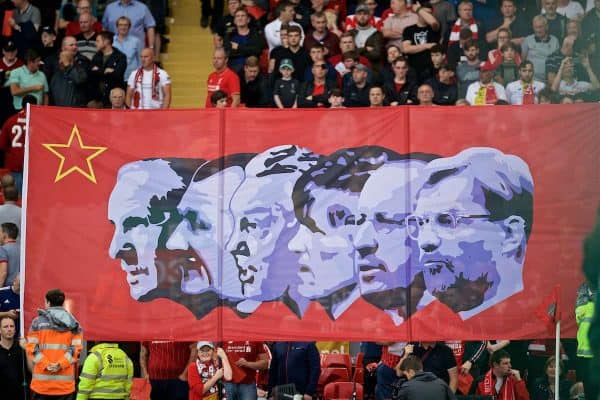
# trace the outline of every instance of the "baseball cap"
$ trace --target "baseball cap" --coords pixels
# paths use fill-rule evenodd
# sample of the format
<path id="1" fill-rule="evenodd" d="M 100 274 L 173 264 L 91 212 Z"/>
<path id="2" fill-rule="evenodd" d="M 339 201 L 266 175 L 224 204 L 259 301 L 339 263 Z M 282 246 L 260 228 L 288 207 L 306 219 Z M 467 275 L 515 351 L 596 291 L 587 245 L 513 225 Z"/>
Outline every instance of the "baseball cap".
<path id="1" fill-rule="evenodd" d="M 5 42 L 2 48 L 4 51 L 9 52 L 16 51 L 17 49 L 15 42 L 11 40 L 7 40 L 9 41 Z"/>
<path id="2" fill-rule="evenodd" d="M 45 33 L 53 35 L 57 35 L 56 34 L 54 30 L 51 26 L 45 26 L 41 28 L 41 32 L 39 33 Z"/>
<path id="3" fill-rule="evenodd" d="M 358 5 L 355 10 L 356 13 L 363 12 L 370 12 L 369 7 L 365 4 L 363 3 Z"/>
<path id="4" fill-rule="evenodd" d="M 198 350 L 202 348 L 203 347 L 209 347 L 212 349 L 214 349 L 214 346 L 212 342 L 208 341 L 198 341 L 196 346 Z"/>
<path id="5" fill-rule="evenodd" d="M 286 58 L 281 61 L 279 68 L 280 70 L 283 68 L 288 68 L 292 70 L 294 70 L 294 67 L 292 62 L 291 59 Z"/>
<path id="6" fill-rule="evenodd" d="M 489 61 L 485 61 L 480 64 L 480 70 L 483 71 L 493 71 L 495 68 L 494 64 L 490 63 Z"/>

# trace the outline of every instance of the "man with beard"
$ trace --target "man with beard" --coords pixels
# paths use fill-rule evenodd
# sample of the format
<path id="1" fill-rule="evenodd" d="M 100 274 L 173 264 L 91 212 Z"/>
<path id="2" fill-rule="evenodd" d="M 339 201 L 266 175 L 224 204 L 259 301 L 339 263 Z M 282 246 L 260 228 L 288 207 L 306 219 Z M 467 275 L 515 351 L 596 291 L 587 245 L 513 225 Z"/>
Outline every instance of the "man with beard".
<path id="1" fill-rule="evenodd" d="M 532 62 L 527 60 L 520 65 L 519 70 L 520 80 L 509 83 L 506 87 L 506 91 L 508 100 L 512 105 L 533 104 L 538 103 L 538 96 L 541 90 L 545 89 L 545 84 L 533 79 L 534 75 L 534 66 Z"/>
<path id="2" fill-rule="evenodd" d="M 373 66 L 379 68 L 382 62 L 384 47 L 384 38 L 382 33 L 371 24 L 373 16 L 371 15 L 369 7 L 364 3 L 357 6 L 355 15 L 356 27 L 350 31 L 354 34 L 354 40 L 360 55 L 368 59 Z"/>
<path id="3" fill-rule="evenodd" d="M 204 160 L 182 159 L 147 159 L 127 164 L 120 168 L 117 177 L 117 182 L 111 194 L 108 205 L 108 218 L 114 224 L 115 230 L 110 246 L 109 257 L 121 260 L 121 267 L 126 273 L 126 278 L 132 298 L 139 301 L 150 301 L 157 298 L 172 298 L 177 302 L 186 283 L 185 271 L 170 269 L 168 264 L 166 242 L 182 218 L 178 212 L 177 207 L 197 167 Z"/>
<path id="4" fill-rule="evenodd" d="M 195 172 L 188 187 L 177 206 L 177 212 L 181 217 L 166 242 L 167 253 L 166 257 L 170 272 L 180 274 L 179 289 L 183 295 L 176 300 L 192 311 L 199 320 L 219 305 L 228 305 L 235 309 L 235 305 L 243 299 L 238 273 L 233 255 L 224 251 L 234 230 L 234 218 L 229 208 L 232 197 L 244 179 L 244 167 L 255 154 L 234 154 L 204 163 Z"/>
<path id="5" fill-rule="evenodd" d="M 491 148 L 469 148 L 452 157 L 436 159 L 430 162 L 425 169 L 427 178 L 423 188 L 419 191 L 414 214 L 406 218 L 407 234 L 418 243 L 420 250 L 419 266 L 423 271 L 427 291 L 463 318 L 467 319 L 523 290 L 523 269 L 528 239 L 533 225 L 533 180 L 528 166 L 522 159 Z"/>
<path id="6" fill-rule="evenodd" d="M 298 292 L 308 300 L 316 300 L 323 306 L 332 320 L 339 318 L 341 314 L 347 310 L 360 295 L 355 264 L 355 250 L 351 239 L 357 225 L 364 222 L 365 217 L 359 214 L 358 201 L 361 190 L 371 174 L 385 163 L 400 157 L 392 151 L 377 146 L 365 146 L 356 148 L 342 149 L 322 158 L 296 182 L 292 195 L 296 216 L 301 225 L 296 234 L 288 243 L 289 250 L 298 253 L 300 266 L 297 272 L 300 282 L 297 287 Z"/>
<path id="7" fill-rule="evenodd" d="M 358 272 L 358 283 L 362 298 L 386 312 L 397 326 L 416 311 L 416 306 L 425 290 L 422 272 L 415 267 L 419 252 L 418 246 L 407 234 L 404 224 L 405 218 L 413 212 L 416 201 L 416 193 L 424 182 L 423 169 L 428 161 L 436 156 L 415 155 L 415 157 L 386 164 L 375 171 L 365 184 L 358 200 L 359 212 L 367 218 L 359 225 L 354 241 L 356 261 Z"/>
<path id="8" fill-rule="evenodd" d="M 505 90 L 503 86 L 493 80 L 494 70 L 495 68 L 488 61 L 481 63 L 479 70 L 479 80 L 470 84 L 467 89 L 465 98 L 470 104 L 475 106 L 490 105 L 494 105 L 499 100 L 507 101 Z"/>
<path id="9" fill-rule="evenodd" d="M 318 156 L 308 150 L 293 146 L 283 145 L 266 150 L 252 159 L 245 168 L 245 179 L 232 199 L 231 208 L 235 223 L 234 233 L 227 246 L 227 251 L 234 256 L 239 273 L 238 275 L 245 300 L 236 306 L 240 312 L 253 312 L 262 302 L 278 300 L 285 304 L 300 318 L 309 303 L 294 290 L 297 284 L 298 256 L 287 249 L 287 242 L 295 235 L 299 226 L 294 214 L 294 207 L 292 201 L 292 188 L 299 176 L 317 162 Z"/>
<path id="10" fill-rule="evenodd" d="M 254 56 L 249 56 L 246 60 L 242 71 L 238 75 L 240 82 L 240 100 L 242 105 L 249 108 L 265 107 L 269 105 L 269 89 L 265 78 L 260 72 L 259 59 Z"/>

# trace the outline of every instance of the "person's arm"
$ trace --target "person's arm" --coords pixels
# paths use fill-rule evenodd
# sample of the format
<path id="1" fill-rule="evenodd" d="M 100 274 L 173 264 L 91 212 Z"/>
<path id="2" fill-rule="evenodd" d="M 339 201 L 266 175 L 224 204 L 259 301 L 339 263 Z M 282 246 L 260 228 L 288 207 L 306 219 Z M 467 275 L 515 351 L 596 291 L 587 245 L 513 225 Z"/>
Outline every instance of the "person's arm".
<path id="1" fill-rule="evenodd" d="M 437 44 L 435 43 L 427 43 L 415 45 L 412 44 L 410 40 L 404 40 L 402 43 L 402 49 L 403 53 L 408 54 L 414 54 L 422 52 L 427 50 L 431 48 Z"/>
<path id="2" fill-rule="evenodd" d="M 204 384 L 202 394 L 206 394 L 223 376 L 224 374 L 224 370 L 223 368 L 219 368 L 212 377 L 207 380 Z"/>
<path id="3" fill-rule="evenodd" d="M 504 348 L 510 344 L 510 340 L 497 340 L 495 344 L 491 345 L 488 341 L 487 348 L 490 353 L 500 350 Z"/>
<path id="4" fill-rule="evenodd" d="M 161 49 L 155 48 L 155 28 L 153 27 L 148 27 L 146 31 L 146 35 L 149 47 L 154 50 L 155 56 L 156 60 Z"/>
<path id="5" fill-rule="evenodd" d="M 586 55 L 581 57 L 581 61 L 582 65 L 585 69 L 589 76 L 591 85 L 592 85 L 591 90 L 596 90 L 600 89 L 600 83 L 597 77 L 592 68 L 589 60 L 589 56 Z"/>
<path id="6" fill-rule="evenodd" d="M 531 400 L 524 380 L 520 377 L 520 372 L 516 370 L 512 370 L 513 375 L 512 376 L 515 380 L 514 388 L 515 396 L 514 395 L 515 400 Z"/>
<path id="7" fill-rule="evenodd" d="M 446 370 L 448 371 L 449 379 L 449 383 L 448 385 L 453 393 L 456 393 L 458 382 L 458 371 L 457 367 L 453 367 Z"/>
<path id="8" fill-rule="evenodd" d="M 187 375 L 187 379 L 190 392 L 195 393 L 198 397 L 202 397 L 205 391 L 205 386 L 199 373 L 198 374 L 198 369 L 193 367 L 190 369 L 188 365 Z"/>
<path id="9" fill-rule="evenodd" d="M 429 9 L 425 8 L 422 8 L 419 2 L 415 2 L 415 13 L 423 18 L 424 21 L 435 31 L 439 31 L 440 27 L 440 25 L 438 21 Z"/>
<path id="10" fill-rule="evenodd" d="M 522 44 L 521 48 L 522 46 L 521 56 L 522 60 L 526 60 L 527 58 L 529 49 L 528 40 L 523 40 Z"/>
<path id="11" fill-rule="evenodd" d="M 180 374 L 178 378 L 183 381 L 187 381 L 188 379 L 188 369 L 189 365 L 191 365 L 197 357 L 197 350 L 195 345 L 194 344 L 190 344 L 190 355 L 185 367 L 181 374 Z"/>
<path id="12" fill-rule="evenodd" d="M 43 95 L 43 99 L 42 101 L 43 105 L 47 106 L 48 104 L 49 106 L 49 97 L 47 93 L 44 93 Z"/>
<path id="13" fill-rule="evenodd" d="M 133 95 L 133 91 L 134 91 L 132 87 L 128 86 L 127 88 L 125 102 L 128 108 L 131 108 L 131 102 Z"/>
<path id="14" fill-rule="evenodd" d="M 71 79 L 76 85 L 84 84 L 87 80 L 87 73 L 84 68 L 83 68 L 78 65 L 73 65 L 68 69 L 67 70 L 65 75 Z"/>
<path id="15" fill-rule="evenodd" d="M 280 108 L 284 108 L 282 103 L 278 94 L 274 94 L 273 97 L 274 102 L 277 107 Z"/>
<path id="16" fill-rule="evenodd" d="M 148 349 L 144 346 L 143 342 L 140 346 L 140 354 L 139 358 L 140 366 L 140 371 L 141 377 L 145 379 L 149 379 L 148 371 L 147 367 L 148 355 Z M 128 91 L 128 96 L 130 99 L 129 92 L 129 88 Z"/>
<path id="17" fill-rule="evenodd" d="M 164 84 L 166 85 L 162 85 L 163 99 L 163 101 L 161 107 L 162 109 L 166 109 L 170 108 L 171 100 L 171 84 Z"/>
<path id="18" fill-rule="evenodd" d="M 4 286 L 7 277 L 8 271 L 8 264 L 7 260 L 4 260 L 0 261 L 0 286 Z"/>
<path id="19" fill-rule="evenodd" d="M 504 18 L 502 24 L 495 29 L 490 31 L 486 33 L 486 41 L 489 43 L 493 43 L 497 41 L 497 37 L 500 29 L 504 28 L 509 29 L 510 29 L 511 20 Z"/>
<path id="20" fill-rule="evenodd" d="M 223 368 L 223 377 L 226 381 L 230 381 L 232 378 L 232 369 L 226 353 L 225 352 L 220 346 L 218 349 L 217 347 L 217 355 L 221 360 L 221 361 Z"/>
<path id="21" fill-rule="evenodd" d="M 100 361 L 97 355 L 91 352 L 86 359 L 84 363 L 80 377 L 77 394 L 77 400 L 87 400 L 95 387 L 100 370 Z"/>
<path id="22" fill-rule="evenodd" d="M 391 20 L 390 19 L 389 17 L 384 23 L 381 31 L 385 39 L 398 39 L 402 37 L 402 32 L 391 28 L 390 23 L 387 22 Z"/>
<path id="23" fill-rule="evenodd" d="M 17 83 L 11 83 L 10 86 L 10 92 L 12 96 L 21 96 L 30 93 L 34 92 L 41 91 L 45 88 L 43 84 L 20 88 L 22 87 Z"/>
<path id="24" fill-rule="evenodd" d="M 317 387 L 318 382 L 321 371 L 320 364 L 320 355 L 318 349 L 314 343 L 310 343 L 307 348 L 308 354 L 307 356 L 308 360 L 308 379 L 307 384 L 304 395 L 304 400 L 311 400 L 315 394 Z"/>
<path id="25" fill-rule="evenodd" d="M 486 353 L 487 345 L 487 341 L 478 341 L 476 347 L 474 346 L 474 350 L 473 354 L 465 354 L 466 361 L 463 362 L 460 372 L 463 373 L 469 373 L 473 365 L 480 359 L 482 355 Z M 467 342 L 466 346 L 468 350 L 472 345 Z M 475 343 L 471 344 L 475 345 Z M 507 94 L 508 96 L 508 89 Z"/>

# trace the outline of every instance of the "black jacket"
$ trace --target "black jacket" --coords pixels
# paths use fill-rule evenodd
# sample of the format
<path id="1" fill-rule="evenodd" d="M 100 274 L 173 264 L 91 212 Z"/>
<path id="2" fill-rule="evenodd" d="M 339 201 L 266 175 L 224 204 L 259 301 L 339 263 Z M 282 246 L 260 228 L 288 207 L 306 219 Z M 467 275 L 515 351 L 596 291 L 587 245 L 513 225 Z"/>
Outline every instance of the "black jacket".
<path id="1" fill-rule="evenodd" d="M 263 36 L 256 30 L 251 28 L 246 42 L 242 44 L 238 43 L 237 49 L 232 48 L 231 44 L 237 34 L 237 29 L 234 29 L 230 32 L 226 33 L 223 41 L 224 47 L 227 51 L 230 65 L 237 59 L 243 58 L 244 59 L 250 56 L 260 57 L 262 51 L 266 46 Z"/>
<path id="2" fill-rule="evenodd" d="M 396 91 L 395 84 L 393 81 L 384 83 L 384 90 L 386 101 L 389 104 L 396 102 L 400 105 L 413 104 L 417 104 L 417 93 L 418 85 L 416 81 L 411 80 L 407 79 L 400 91 Z"/>
<path id="3" fill-rule="evenodd" d="M 50 83 L 51 104 L 58 106 L 71 107 L 85 107 L 87 103 L 86 86 L 87 73 L 84 68 L 79 65 L 75 64 L 63 70 L 59 68 L 58 70 L 54 72 Z"/>
<path id="4" fill-rule="evenodd" d="M 90 79 L 91 97 L 95 100 L 102 100 L 104 104 L 109 104 L 109 94 L 112 89 L 116 87 L 124 88 L 123 76 L 127 67 L 127 61 L 126 56 L 119 50 L 113 47 L 113 52 L 104 63 L 104 56 L 102 52 L 97 52 L 91 60 Z M 103 73 L 108 68 L 114 69 L 109 73 Z"/>
<path id="5" fill-rule="evenodd" d="M 324 93 L 319 95 L 313 96 L 312 95 L 314 88 L 314 81 L 309 81 L 305 82 L 301 85 L 300 92 L 298 98 L 298 107 L 303 108 L 314 108 L 319 107 L 317 103 L 321 103 L 323 107 L 328 107 L 328 94 L 330 90 L 337 87 L 336 82 L 331 80 L 326 80 L 325 82 Z M 312 96 L 312 100 L 305 99 L 310 96 Z"/>
<path id="6" fill-rule="evenodd" d="M 447 384 L 442 380 L 436 377 L 433 373 L 420 371 L 413 378 L 402 383 L 399 389 L 393 398 L 396 400 L 454 400 L 455 396 Z"/>

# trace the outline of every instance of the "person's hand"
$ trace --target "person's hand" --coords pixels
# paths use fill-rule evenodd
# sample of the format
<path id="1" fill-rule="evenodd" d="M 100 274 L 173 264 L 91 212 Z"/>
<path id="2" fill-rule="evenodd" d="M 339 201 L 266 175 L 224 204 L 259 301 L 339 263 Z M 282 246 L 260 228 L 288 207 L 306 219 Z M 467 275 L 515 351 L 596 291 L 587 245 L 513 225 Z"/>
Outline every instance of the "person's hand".
<path id="1" fill-rule="evenodd" d="M 412 344 L 407 344 L 404 349 L 405 353 L 405 355 L 409 355 L 413 353 L 414 351 L 414 345 Z"/>
<path id="2" fill-rule="evenodd" d="M 224 376 L 224 372 L 223 368 L 218 368 L 220 369 L 216 369 L 218 370 L 216 371 L 214 376 L 218 378 L 216 379 L 220 379 Z"/>
<path id="3" fill-rule="evenodd" d="M 61 369 L 61 367 L 59 363 L 50 363 L 46 368 L 49 372 L 54 373 L 59 372 Z"/>
<path id="4" fill-rule="evenodd" d="M 240 367 L 245 367 L 247 364 L 247 360 L 244 360 L 246 359 L 242 357 L 238 359 L 235 364 Z"/>
<path id="5" fill-rule="evenodd" d="M 374 50 L 374 47 L 372 46 L 365 46 L 365 49 L 370 52 Z"/>
<path id="6" fill-rule="evenodd" d="M 467 360 L 469 361 L 464 362 L 461 367 L 460 371 L 462 374 L 466 374 L 469 373 L 471 368 L 472 368 L 472 364 L 471 361 Z"/>
<path id="7" fill-rule="evenodd" d="M 582 66 L 587 69 L 591 68 L 591 63 L 590 65 L 589 57 L 587 53 L 585 53 L 580 55 L 580 58 Z"/>
<path id="8" fill-rule="evenodd" d="M 114 72 L 114 69 L 112 68 L 106 68 L 104 71 L 105 74 L 109 74 Z"/>
<path id="9" fill-rule="evenodd" d="M 140 376 L 141 374 L 141 378 L 146 379 L 144 380 L 149 380 L 149 375 L 147 371 L 143 370 L 142 369 Z"/>
<path id="10" fill-rule="evenodd" d="M 368 370 L 367 371 L 371 372 L 377 368 L 378 364 L 379 363 L 373 362 L 368 364 L 364 367 Z"/>
<path id="11" fill-rule="evenodd" d="M 187 382 L 187 374 L 184 372 L 182 372 L 178 377 L 178 378 L 180 381 Z"/>
<path id="12" fill-rule="evenodd" d="M 400 104 L 396 101 L 394 101 L 390 103 L 390 106 L 397 106 Z"/>
<path id="13" fill-rule="evenodd" d="M 19 315 L 17 310 L 15 309 L 11 310 L 10 310 L 6 313 L 8 314 L 7 316 L 15 320 L 17 319 Z"/>
<path id="14" fill-rule="evenodd" d="M 518 370 L 512 369 L 511 368 L 511 372 L 514 378 L 518 381 L 522 380 L 521 379 L 520 372 Z"/>
<path id="15" fill-rule="evenodd" d="M 216 353 L 218 357 L 222 359 L 227 357 L 225 351 L 220 347 L 219 346 L 216 350 Z"/>
<path id="16" fill-rule="evenodd" d="M 312 400 L 312 396 L 307 394 L 304 394 L 303 396 L 303 400 Z"/>
<path id="17" fill-rule="evenodd" d="M 24 350 L 26 349 L 27 341 L 27 339 L 23 337 L 22 337 L 20 338 L 19 339 L 19 343 L 20 347 Z"/>
<path id="18" fill-rule="evenodd" d="M 430 49 L 437 45 L 437 43 L 433 42 L 431 43 L 427 43 L 426 46 L 427 49 Z"/>
<path id="19" fill-rule="evenodd" d="M 33 87 L 34 91 L 42 91 L 44 89 L 44 85 L 42 84 L 38 85 L 34 85 Z"/>
<path id="20" fill-rule="evenodd" d="M 308 96 L 307 95 L 306 100 L 311 101 L 312 101 L 313 98 L 311 94 L 310 96 Z"/>
<path id="21" fill-rule="evenodd" d="M 231 48 L 235 50 L 237 50 L 239 46 L 239 44 L 235 42 L 231 42 Z"/>

